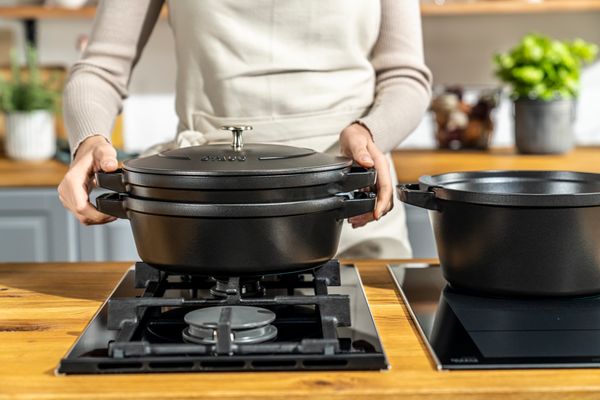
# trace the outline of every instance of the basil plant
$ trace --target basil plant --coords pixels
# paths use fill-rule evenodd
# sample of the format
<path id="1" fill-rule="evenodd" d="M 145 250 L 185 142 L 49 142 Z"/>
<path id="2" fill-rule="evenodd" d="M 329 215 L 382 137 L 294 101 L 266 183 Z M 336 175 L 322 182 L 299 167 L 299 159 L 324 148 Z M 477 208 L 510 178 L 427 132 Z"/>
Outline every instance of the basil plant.
<path id="1" fill-rule="evenodd" d="M 595 60 L 598 52 L 598 46 L 580 39 L 576 39 L 572 41 L 560 41 L 538 34 L 528 34 L 522 38 L 519 44 L 505 53 L 501 53 L 494 56 L 495 74 L 502 81 L 511 86 L 513 99 L 524 98 L 537 99 L 547 101 L 558 99 L 570 99 L 576 97 L 578 93 L 582 66 Z"/>

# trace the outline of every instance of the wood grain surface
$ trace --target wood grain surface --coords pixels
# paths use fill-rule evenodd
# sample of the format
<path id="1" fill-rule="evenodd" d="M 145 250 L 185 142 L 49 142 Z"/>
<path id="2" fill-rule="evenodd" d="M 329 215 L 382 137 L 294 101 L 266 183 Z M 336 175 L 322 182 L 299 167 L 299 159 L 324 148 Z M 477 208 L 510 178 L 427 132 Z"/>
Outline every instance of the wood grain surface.
<path id="1" fill-rule="evenodd" d="M 600 11 L 600 0 L 543 0 L 539 1 L 533 0 L 481 0 L 477 1 L 467 0 L 447 0 L 442 4 L 438 5 L 433 0 L 429 0 L 421 4 L 421 15 L 426 16 L 439 16 L 501 14 L 517 14 L 548 13 Z"/>
<path id="2" fill-rule="evenodd" d="M 600 399 L 600 370 L 587 369 L 569 370 L 469 371 L 438 372 L 434 369 L 425 348 L 415 330 L 385 268 L 386 261 L 358 263 L 373 314 L 392 368 L 388 371 L 350 372 L 282 372 L 106 375 L 78 376 L 55 376 L 54 370 L 59 360 L 69 348 L 127 268 L 129 264 L 0 264 L 0 399 L 243 399 L 248 400 L 283 399 L 462 399 L 560 399 L 569 400 Z"/>
<path id="3" fill-rule="evenodd" d="M 496 148 L 485 152 L 477 151 L 421 150 L 400 150 L 393 153 L 394 162 L 399 182 L 404 183 L 416 183 L 421 175 L 431 175 L 457 171 L 496 170 L 506 169 L 511 170 L 564 170 L 600 173 L 600 147 L 581 147 L 563 155 L 525 155 L 519 154 L 512 148 Z"/>
<path id="4" fill-rule="evenodd" d="M 42 161 L 38 162 L 30 162 L 10 160 L 3 156 L 0 156 L 0 188 L 8 188 L 13 187 L 17 188 L 30 187 L 57 187 L 68 169 L 68 166 L 55 160 Z"/>

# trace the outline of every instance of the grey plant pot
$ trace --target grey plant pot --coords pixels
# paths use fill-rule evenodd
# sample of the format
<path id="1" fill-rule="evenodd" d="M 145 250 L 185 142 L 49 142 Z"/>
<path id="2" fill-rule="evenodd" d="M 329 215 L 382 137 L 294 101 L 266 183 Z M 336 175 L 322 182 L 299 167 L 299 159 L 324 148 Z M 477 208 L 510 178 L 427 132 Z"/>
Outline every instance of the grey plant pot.
<path id="1" fill-rule="evenodd" d="M 568 152 L 573 148 L 574 142 L 573 125 L 575 114 L 575 102 L 571 99 L 564 99 L 547 101 L 528 99 L 519 99 L 514 102 L 515 142 L 517 148 L 520 153 L 531 154 L 559 154 Z"/>

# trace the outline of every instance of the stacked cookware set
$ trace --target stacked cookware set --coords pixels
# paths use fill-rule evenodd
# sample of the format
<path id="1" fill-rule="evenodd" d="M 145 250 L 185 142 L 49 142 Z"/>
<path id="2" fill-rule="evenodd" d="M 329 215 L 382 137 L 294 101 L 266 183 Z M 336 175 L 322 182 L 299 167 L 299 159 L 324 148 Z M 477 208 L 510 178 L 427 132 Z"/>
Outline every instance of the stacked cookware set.
<path id="1" fill-rule="evenodd" d="M 101 212 L 130 220 L 138 252 L 143 261 L 166 270 L 216 276 L 256 275 L 304 270 L 326 262 L 336 254 L 342 223 L 345 218 L 369 212 L 374 208 L 375 194 L 359 190 L 373 185 L 376 177 L 375 171 L 352 166 L 350 159 L 317 152 L 311 149 L 269 144 L 243 144 L 243 133 L 252 128 L 247 126 L 230 126 L 222 128 L 233 134 L 233 142 L 172 150 L 148 157 L 125 161 L 122 170 L 116 173 L 97 173 L 99 186 L 119 192 L 101 196 L 96 203 Z"/>

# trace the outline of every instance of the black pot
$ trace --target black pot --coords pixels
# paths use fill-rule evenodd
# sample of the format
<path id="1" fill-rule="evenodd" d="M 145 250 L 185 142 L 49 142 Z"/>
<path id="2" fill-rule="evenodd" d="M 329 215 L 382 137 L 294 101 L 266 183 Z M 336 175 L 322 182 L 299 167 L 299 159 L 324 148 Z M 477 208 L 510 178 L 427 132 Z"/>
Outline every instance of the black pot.
<path id="1" fill-rule="evenodd" d="M 191 147 L 169 151 L 154 156 L 125 161 L 123 169 L 115 173 L 99 173 L 95 176 L 100 186 L 120 192 L 99 197 L 96 205 L 101 212 L 130 220 L 138 253 L 143 261 L 163 270 L 201 275 L 222 276 L 260 275 L 309 269 L 325 262 L 336 255 L 343 219 L 372 211 L 375 203 L 375 194 L 357 191 L 375 184 L 376 171 L 353 167 L 350 159 L 316 152 L 309 149 L 278 145 L 254 144 L 243 146 L 241 134 L 250 127 L 224 127 L 234 133 L 234 143 Z"/>
<path id="2" fill-rule="evenodd" d="M 357 192 L 356 193 L 300 202 L 240 204 L 219 204 L 175 203 L 139 199 L 114 193 L 102 195 L 97 200 L 97 207 L 103 213 L 130 220 L 138 254 L 143 261 L 166 271 L 213 276 L 237 276 L 258 275 L 305 270 L 319 265 L 334 257 L 337 251 L 343 219 L 372 211 L 375 203 L 375 195 L 371 193 Z"/>
<path id="3" fill-rule="evenodd" d="M 600 175 L 587 173 L 548 171 L 482 171 L 476 172 L 453 173 L 421 177 L 418 184 L 402 185 L 398 187 L 398 195 L 403 202 L 429 210 L 440 260 L 445 278 L 455 288 L 502 295 L 572 296 L 600 293 Z"/>
<path id="4" fill-rule="evenodd" d="M 155 200 L 210 203 L 244 203 L 297 201 L 328 197 L 340 193 L 349 192 L 372 185 L 376 178 L 375 170 L 352 166 L 352 160 L 314 151 L 310 149 L 268 144 L 250 144 L 243 146 L 239 144 L 217 144 L 184 148 L 168 151 L 152 156 L 124 161 L 122 170 L 111 173 L 98 172 L 95 176 L 100 187 L 137 197 Z M 251 127 L 224 127 L 241 136 L 242 130 Z"/>

